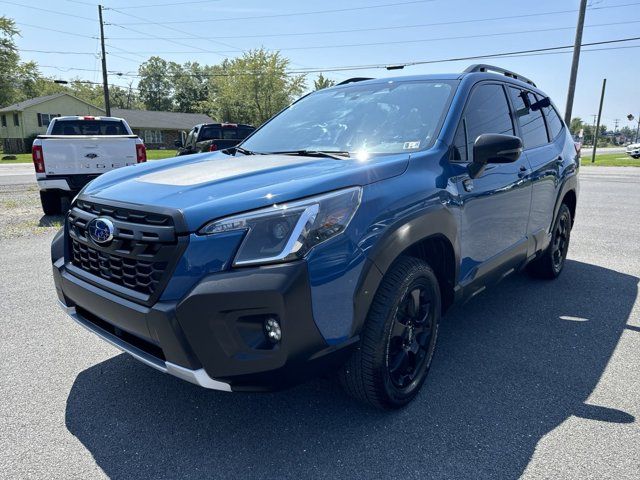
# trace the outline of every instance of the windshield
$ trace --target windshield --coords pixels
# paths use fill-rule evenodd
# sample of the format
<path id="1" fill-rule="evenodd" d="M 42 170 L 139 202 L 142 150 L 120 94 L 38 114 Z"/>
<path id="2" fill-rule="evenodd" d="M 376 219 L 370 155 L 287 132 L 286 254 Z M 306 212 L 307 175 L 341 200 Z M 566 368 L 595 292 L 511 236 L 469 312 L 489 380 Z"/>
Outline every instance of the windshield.
<path id="1" fill-rule="evenodd" d="M 391 82 L 351 86 L 344 88 L 321 90 L 300 100 L 276 116 L 241 145 L 245 149 L 259 153 L 308 150 L 315 151 L 353 152 L 369 154 L 411 152 L 431 145 L 437 135 L 441 122 L 454 90 L 452 82 L 430 81 Z"/>
<path id="2" fill-rule="evenodd" d="M 56 121 L 50 135 L 127 135 L 129 134 L 121 121 L 103 120 L 77 120 L 60 120 Z"/>

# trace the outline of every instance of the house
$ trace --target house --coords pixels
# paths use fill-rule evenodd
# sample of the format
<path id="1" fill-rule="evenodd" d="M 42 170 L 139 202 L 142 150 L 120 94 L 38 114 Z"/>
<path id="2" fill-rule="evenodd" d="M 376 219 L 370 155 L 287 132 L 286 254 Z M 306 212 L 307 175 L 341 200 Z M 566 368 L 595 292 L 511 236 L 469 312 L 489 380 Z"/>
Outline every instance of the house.
<path id="1" fill-rule="evenodd" d="M 112 108 L 111 111 L 112 116 L 124 118 L 130 126 L 135 134 L 139 136 L 144 142 L 148 149 L 163 149 L 167 148 L 171 149 L 175 148 L 174 142 L 181 138 L 181 132 L 188 132 L 196 125 L 202 123 L 214 123 L 214 120 L 204 114 L 139 110 L 120 109 Z"/>
<path id="2" fill-rule="evenodd" d="M 82 115 L 105 116 L 105 110 L 67 93 L 59 93 L 26 100 L 0 109 L 0 145 L 5 153 L 21 153 L 30 151 L 32 141 L 35 136 L 45 133 L 51 119 L 58 116 Z M 205 114 L 135 110 L 112 108 L 111 116 L 124 118 L 133 130 L 145 143 L 149 149 L 175 148 L 173 143 L 181 137 L 181 132 L 188 132 L 197 124 L 215 122 Z"/>
<path id="3" fill-rule="evenodd" d="M 37 135 L 46 133 L 47 127 L 51 118 L 68 115 L 104 115 L 104 110 L 66 93 L 59 93 L 26 100 L 0 109 L 0 140 L 4 153 L 20 153 L 30 151 L 32 140 Z"/>

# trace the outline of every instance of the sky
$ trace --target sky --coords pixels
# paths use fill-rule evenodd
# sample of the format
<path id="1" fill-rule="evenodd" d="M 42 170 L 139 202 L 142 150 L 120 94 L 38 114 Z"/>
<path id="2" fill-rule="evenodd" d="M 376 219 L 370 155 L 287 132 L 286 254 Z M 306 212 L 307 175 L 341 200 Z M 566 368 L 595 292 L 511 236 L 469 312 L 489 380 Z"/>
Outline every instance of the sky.
<path id="1" fill-rule="evenodd" d="M 204 64 L 215 64 L 254 48 L 278 50 L 291 61 L 290 70 L 325 69 L 324 75 L 338 81 L 354 76 L 381 77 L 429 73 L 460 72 L 473 63 L 488 63 L 515 71 L 533 80 L 564 111 L 572 55 L 570 48 L 561 53 L 433 63 L 410 66 L 392 72 L 382 68 L 333 72 L 331 67 L 401 64 L 570 45 L 574 42 L 579 0 L 538 0 L 531 2 L 504 0 L 373 0 L 273 1 L 247 0 L 103 0 L 109 82 L 125 86 L 131 81 L 135 84 L 138 65 L 153 54 L 175 62 L 197 61 Z M 97 1 L 85 0 L 0 0 L 0 14 L 14 19 L 22 34 L 17 43 L 23 60 L 35 60 L 43 74 L 65 80 L 77 77 L 96 82 L 101 81 Z M 603 77 L 608 79 L 603 111 L 603 123 L 613 129 L 615 119 L 619 119 L 619 127 L 637 125 L 626 118 L 628 114 L 640 117 L 640 40 L 584 47 L 580 62 L 573 114 L 590 123 L 597 112 Z M 582 43 L 599 42 L 640 36 L 640 0 L 589 0 Z M 310 73 L 307 80 L 310 85 L 318 73 Z"/>

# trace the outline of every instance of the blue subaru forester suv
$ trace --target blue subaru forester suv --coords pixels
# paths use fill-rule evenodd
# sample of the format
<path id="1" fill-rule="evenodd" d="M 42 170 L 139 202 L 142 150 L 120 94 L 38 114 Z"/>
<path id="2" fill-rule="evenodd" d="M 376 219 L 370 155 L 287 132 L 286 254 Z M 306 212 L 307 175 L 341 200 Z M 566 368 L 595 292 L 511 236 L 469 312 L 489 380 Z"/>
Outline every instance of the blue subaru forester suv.
<path id="1" fill-rule="evenodd" d="M 579 164 L 570 133 L 549 98 L 526 78 L 497 67 L 476 64 L 460 74 L 353 80 L 307 95 L 271 119 L 238 146 L 228 150 L 142 164 L 109 172 L 90 183 L 73 201 L 64 227 L 51 244 L 54 276 L 59 301 L 75 321 L 149 366 L 207 388 L 230 391 L 278 389 L 321 373 L 335 372 L 349 394 L 378 408 L 398 408 L 413 400 L 425 380 L 432 360 L 441 316 L 455 302 L 467 300 L 512 272 L 525 268 L 537 277 L 556 278 L 563 269 L 576 208 Z"/>

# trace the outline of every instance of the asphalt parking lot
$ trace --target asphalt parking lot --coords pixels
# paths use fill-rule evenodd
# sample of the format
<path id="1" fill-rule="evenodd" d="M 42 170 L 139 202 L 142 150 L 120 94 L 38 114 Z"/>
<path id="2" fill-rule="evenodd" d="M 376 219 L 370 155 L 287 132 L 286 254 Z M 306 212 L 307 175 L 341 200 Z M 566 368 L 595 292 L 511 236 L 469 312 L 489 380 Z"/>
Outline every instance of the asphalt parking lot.
<path id="1" fill-rule="evenodd" d="M 231 394 L 207 391 L 143 366 L 77 326 L 58 309 L 52 284 L 48 248 L 60 219 L 41 217 L 35 185 L 14 181 L 0 187 L 0 478 L 411 478 L 640 478 L 640 303 L 637 292 L 640 275 L 640 168 L 582 168 L 582 190 L 566 269 L 556 282 L 536 281 L 518 273 L 451 312 L 443 323 L 431 373 L 419 398 L 406 409 L 392 413 L 375 412 L 352 401 L 329 379 L 320 379 L 285 392 L 269 394 Z"/>

